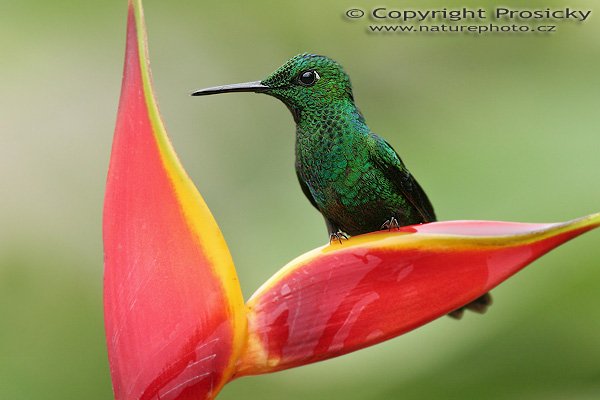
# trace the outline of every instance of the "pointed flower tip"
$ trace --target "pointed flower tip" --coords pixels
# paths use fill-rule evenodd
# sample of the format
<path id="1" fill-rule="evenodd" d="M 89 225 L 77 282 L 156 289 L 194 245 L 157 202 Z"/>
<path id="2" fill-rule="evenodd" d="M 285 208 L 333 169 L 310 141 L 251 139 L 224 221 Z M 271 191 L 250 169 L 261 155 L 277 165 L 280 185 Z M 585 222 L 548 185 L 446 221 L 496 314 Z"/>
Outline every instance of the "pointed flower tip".
<path id="1" fill-rule="evenodd" d="M 245 308 L 232 260 L 224 240 L 208 208 L 181 166 L 165 132 L 152 92 L 147 57 L 141 0 L 129 1 L 125 69 L 106 189 L 103 225 L 105 259 L 104 292 L 105 327 L 112 380 L 116 399 L 208 399 L 213 397 L 231 376 L 246 335 Z"/>
<path id="2" fill-rule="evenodd" d="M 459 308 L 481 296 L 551 249 L 580 234 L 600 225 L 600 213 L 556 225 L 485 221 L 447 221 L 401 228 L 398 232 L 379 232 L 353 237 L 347 242 L 322 247 L 292 261 L 261 287 L 248 302 L 249 337 L 245 352 L 238 366 L 237 376 L 265 373 L 310 363 L 344 354 L 395 337 Z"/>

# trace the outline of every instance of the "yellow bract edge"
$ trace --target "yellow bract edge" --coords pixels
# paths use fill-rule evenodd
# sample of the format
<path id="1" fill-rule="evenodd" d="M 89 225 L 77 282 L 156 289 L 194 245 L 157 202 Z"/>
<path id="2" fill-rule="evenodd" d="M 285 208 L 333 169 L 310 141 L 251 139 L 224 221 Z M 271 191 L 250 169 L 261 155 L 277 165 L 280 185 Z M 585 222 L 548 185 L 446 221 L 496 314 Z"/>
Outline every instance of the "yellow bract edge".
<path id="1" fill-rule="evenodd" d="M 151 74 L 149 63 L 146 32 L 142 4 L 142 0 L 129 0 L 129 6 L 133 8 L 136 25 L 136 33 L 144 96 L 155 138 L 163 165 L 172 184 L 181 209 L 190 230 L 195 236 L 199 245 L 210 262 L 215 276 L 219 278 L 228 304 L 233 333 L 232 352 L 228 365 L 223 374 L 223 379 L 214 389 L 215 394 L 227 382 L 234 371 L 236 362 L 246 342 L 247 330 L 247 324 L 243 296 L 233 261 L 227 245 L 221 231 L 204 200 L 184 169 L 169 139 L 160 115 L 153 91 Z"/>

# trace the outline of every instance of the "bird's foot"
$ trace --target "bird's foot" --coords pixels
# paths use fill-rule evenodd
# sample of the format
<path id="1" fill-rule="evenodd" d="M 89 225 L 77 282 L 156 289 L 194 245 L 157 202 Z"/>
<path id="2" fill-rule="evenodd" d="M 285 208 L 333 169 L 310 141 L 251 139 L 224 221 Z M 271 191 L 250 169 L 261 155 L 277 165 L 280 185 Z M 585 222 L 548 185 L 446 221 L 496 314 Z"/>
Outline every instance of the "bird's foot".
<path id="1" fill-rule="evenodd" d="M 461 319 L 463 314 L 466 309 L 482 314 L 486 312 L 488 307 L 492 304 L 492 298 L 490 294 L 486 293 L 470 303 L 458 309 L 448 313 L 448 317 L 449 316 L 455 319 Z"/>
<path id="2" fill-rule="evenodd" d="M 387 229 L 390 231 L 394 229 L 400 229 L 400 225 L 398 221 L 395 217 L 392 216 L 391 218 L 383 223 L 380 229 L 380 230 L 384 230 Z"/>
<path id="3" fill-rule="evenodd" d="M 338 230 L 338 231 L 330 233 L 329 243 L 331 244 L 332 242 L 336 240 L 339 241 L 340 244 L 342 244 L 342 239 L 347 240 L 349 239 L 348 235 L 340 230 Z"/>

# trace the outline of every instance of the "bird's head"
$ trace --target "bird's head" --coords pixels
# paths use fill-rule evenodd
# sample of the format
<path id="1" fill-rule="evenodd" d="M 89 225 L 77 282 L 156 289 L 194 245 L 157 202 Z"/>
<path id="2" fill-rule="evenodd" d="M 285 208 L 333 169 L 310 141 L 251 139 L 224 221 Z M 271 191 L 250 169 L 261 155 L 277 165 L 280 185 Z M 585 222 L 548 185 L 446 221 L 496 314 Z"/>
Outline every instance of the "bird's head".
<path id="1" fill-rule="evenodd" d="M 251 92 L 264 93 L 282 100 L 291 111 L 297 122 L 303 112 L 318 111 L 318 109 L 327 107 L 339 102 L 353 102 L 352 88 L 349 77 L 338 63 L 328 57 L 304 53 L 290 59 L 264 80 L 260 81 L 214 87 L 204 89 L 193 92 L 192 96 L 197 96 L 231 92 Z"/>

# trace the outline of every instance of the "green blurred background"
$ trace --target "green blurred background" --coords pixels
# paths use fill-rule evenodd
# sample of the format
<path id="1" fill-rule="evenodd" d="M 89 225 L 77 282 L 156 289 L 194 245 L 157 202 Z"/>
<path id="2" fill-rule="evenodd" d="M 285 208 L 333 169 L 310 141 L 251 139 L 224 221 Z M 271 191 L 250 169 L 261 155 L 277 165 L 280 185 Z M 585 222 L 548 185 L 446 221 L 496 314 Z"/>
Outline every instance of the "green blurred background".
<path id="1" fill-rule="evenodd" d="M 478 36 L 462 34 L 417 35 L 367 34 L 365 21 L 347 21 L 342 14 L 350 7 L 372 8 L 373 1 L 212 1 L 145 1 L 152 66 L 157 96 L 175 148 L 212 210 L 230 245 L 246 297 L 288 260 L 327 241 L 324 223 L 302 194 L 293 171 L 294 125 L 284 105 L 266 96 L 243 94 L 190 99 L 188 92 L 201 87 L 261 79 L 294 54 L 306 51 L 328 55 L 342 63 L 352 78 L 356 99 L 372 129 L 392 143 L 427 191 L 441 219 L 489 219 L 540 222 L 567 220 L 600 210 L 600 39 L 600 1 L 545 1 L 528 2 L 529 7 L 569 7 L 594 10 L 584 24 L 562 23 L 554 35 L 511 34 Z M 0 395 L 1 399 L 110 399 L 112 394 L 103 333 L 101 215 L 105 180 L 120 87 L 124 47 L 126 1 L 0 1 L 0 11 Z M 593 232 L 563 246 L 493 291 L 495 304 L 485 316 L 466 315 L 460 323 L 445 317 L 397 339 L 334 360 L 266 376 L 239 379 L 226 387 L 219 399 L 600 399 L 600 232 Z M 441 1 L 389 1 L 380 5 L 399 8 L 433 9 L 451 5 Z M 495 1 L 466 1 L 452 5 L 491 8 Z M 501 5 L 518 6 L 524 2 L 505 1 Z"/>

